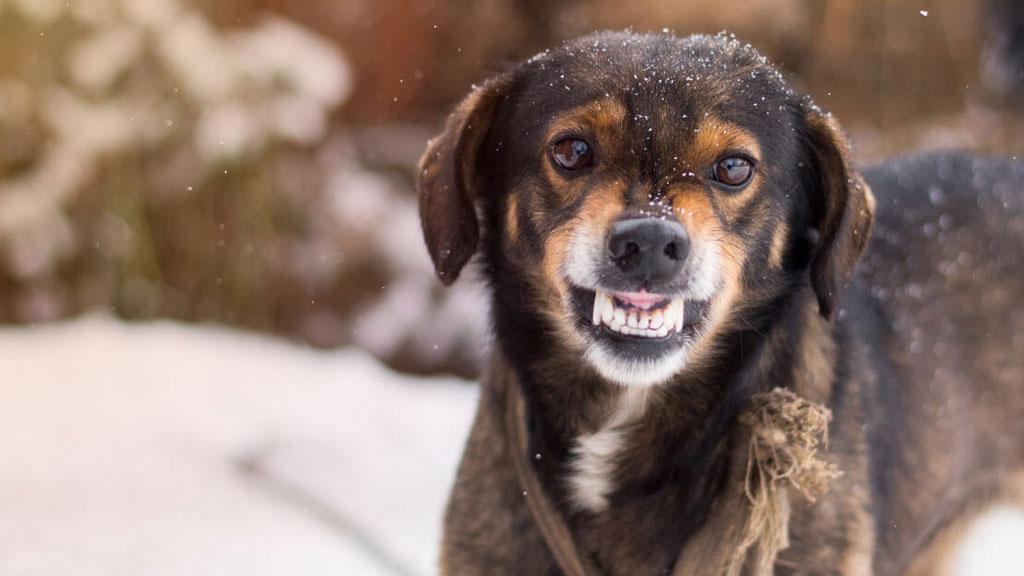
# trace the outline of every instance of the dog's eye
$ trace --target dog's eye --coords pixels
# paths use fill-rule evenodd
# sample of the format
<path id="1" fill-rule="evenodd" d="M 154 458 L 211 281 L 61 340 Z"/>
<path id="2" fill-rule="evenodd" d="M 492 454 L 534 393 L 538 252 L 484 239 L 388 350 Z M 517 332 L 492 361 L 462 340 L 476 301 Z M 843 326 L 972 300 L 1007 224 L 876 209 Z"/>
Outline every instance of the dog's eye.
<path id="1" fill-rule="evenodd" d="M 568 170 L 578 170 L 589 167 L 593 164 L 593 154 L 590 145 L 586 142 L 580 139 L 574 138 L 565 138 L 555 143 L 552 147 L 552 155 L 557 165 L 562 168 Z"/>
<path id="2" fill-rule="evenodd" d="M 742 157 L 736 157 L 728 157 L 717 162 L 714 167 L 714 179 L 728 187 L 738 187 L 747 183 L 753 175 L 753 167 L 750 161 Z"/>

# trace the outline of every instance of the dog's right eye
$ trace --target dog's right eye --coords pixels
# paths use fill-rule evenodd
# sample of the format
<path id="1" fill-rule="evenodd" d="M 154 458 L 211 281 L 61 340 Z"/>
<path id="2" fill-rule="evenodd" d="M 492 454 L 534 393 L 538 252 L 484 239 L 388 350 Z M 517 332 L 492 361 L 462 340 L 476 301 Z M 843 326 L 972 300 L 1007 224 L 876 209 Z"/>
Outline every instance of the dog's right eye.
<path id="1" fill-rule="evenodd" d="M 713 170 L 713 176 L 714 180 L 729 188 L 734 189 L 742 187 L 750 181 L 753 173 L 753 165 L 750 160 L 740 156 L 733 156 L 721 160 L 716 163 Z"/>
<path id="2" fill-rule="evenodd" d="M 580 170 L 589 167 L 593 165 L 593 153 L 589 144 L 583 140 L 575 138 L 565 138 L 553 144 L 551 152 L 553 159 L 558 166 L 566 170 Z"/>

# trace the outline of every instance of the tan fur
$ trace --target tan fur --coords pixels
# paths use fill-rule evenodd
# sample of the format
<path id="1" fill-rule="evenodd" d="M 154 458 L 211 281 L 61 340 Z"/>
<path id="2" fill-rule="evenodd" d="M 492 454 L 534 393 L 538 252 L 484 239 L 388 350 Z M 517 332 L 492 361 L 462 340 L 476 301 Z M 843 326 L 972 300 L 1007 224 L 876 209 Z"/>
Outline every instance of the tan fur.
<path id="1" fill-rule="evenodd" d="M 511 247 L 517 244 L 519 233 L 519 196 L 513 193 L 508 200 L 505 215 L 506 227 L 504 231 L 503 238 L 507 246 Z"/>
<path id="2" fill-rule="evenodd" d="M 681 152 L 690 157 L 694 165 L 701 166 L 710 164 L 720 157 L 723 152 L 730 151 L 744 151 L 751 155 L 756 162 L 761 158 L 760 146 L 755 136 L 749 131 L 738 125 L 720 119 L 713 112 L 701 117 L 696 132 L 696 136 L 692 148 L 687 148 Z"/>
<path id="3" fill-rule="evenodd" d="M 788 226 L 784 223 L 777 225 L 772 234 L 769 257 L 769 261 L 771 265 L 777 268 L 781 268 L 788 235 L 789 231 Z"/>
<path id="4" fill-rule="evenodd" d="M 679 186 L 669 190 L 668 195 L 674 214 L 687 228 L 693 242 L 715 242 L 726 235 L 702 186 L 692 185 Z"/>
<path id="5" fill-rule="evenodd" d="M 554 323 L 558 326 L 566 341 L 576 342 L 582 345 L 570 319 L 566 317 L 565 310 L 568 294 L 565 265 L 571 250 L 570 243 L 581 236 L 591 236 L 590 240 L 599 242 L 604 233 L 622 210 L 621 196 L 624 187 L 622 183 L 615 182 L 608 185 L 596 188 L 590 191 L 579 212 L 579 216 L 570 220 L 563 226 L 549 235 L 545 242 L 542 268 L 543 274 L 537 279 L 545 288 L 544 308 Z"/>

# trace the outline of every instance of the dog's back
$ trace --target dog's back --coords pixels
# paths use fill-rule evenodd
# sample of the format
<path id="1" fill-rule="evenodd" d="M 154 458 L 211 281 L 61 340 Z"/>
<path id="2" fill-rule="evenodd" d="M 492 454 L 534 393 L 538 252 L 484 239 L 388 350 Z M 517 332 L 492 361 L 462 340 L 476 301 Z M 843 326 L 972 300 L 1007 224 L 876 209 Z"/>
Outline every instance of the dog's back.
<path id="1" fill-rule="evenodd" d="M 847 337 L 858 341 L 870 358 L 876 382 L 862 392 L 875 396 L 865 403 L 872 407 L 865 414 L 880 565 L 896 568 L 908 562 L 899 552 L 918 549 L 954 518 L 995 497 L 1024 465 L 1024 259 L 1024 162 L 940 152 L 897 160 L 864 172 L 878 201 L 872 242 L 860 265 L 862 292 L 848 299 L 840 321 L 851 326 Z"/>

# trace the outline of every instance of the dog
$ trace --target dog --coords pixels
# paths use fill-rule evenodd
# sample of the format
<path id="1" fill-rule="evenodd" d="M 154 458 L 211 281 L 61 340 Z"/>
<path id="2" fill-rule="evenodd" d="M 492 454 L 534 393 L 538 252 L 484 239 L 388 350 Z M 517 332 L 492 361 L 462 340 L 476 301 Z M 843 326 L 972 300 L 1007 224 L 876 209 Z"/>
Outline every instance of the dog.
<path id="1" fill-rule="evenodd" d="M 823 458 L 839 473 L 814 501 L 793 496 L 778 500 L 785 528 L 768 568 L 775 574 L 875 575 L 928 573 L 941 567 L 941 545 L 972 513 L 995 501 L 1021 495 L 1024 449 L 1024 162 L 948 152 L 902 158 L 859 173 L 836 119 L 793 90 L 761 54 L 734 37 L 602 32 L 580 38 L 504 70 L 470 92 L 423 154 L 417 185 L 424 238 L 440 281 L 450 285 L 472 259 L 490 290 L 494 343 L 475 419 L 447 506 L 440 564 L 442 575 L 673 574 L 688 555 L 724 546 L 706 531 L 714 524 L 731 530 L 722 502 L 748 461 L 739 419 L 756 395 L 780 388 L 832 411 Z"/>

